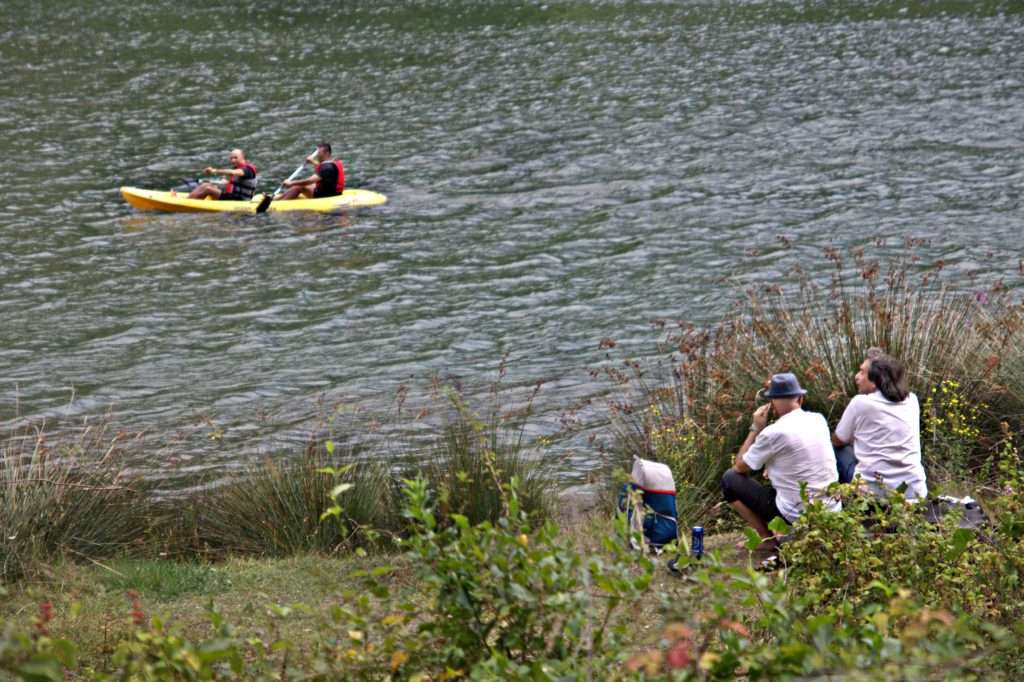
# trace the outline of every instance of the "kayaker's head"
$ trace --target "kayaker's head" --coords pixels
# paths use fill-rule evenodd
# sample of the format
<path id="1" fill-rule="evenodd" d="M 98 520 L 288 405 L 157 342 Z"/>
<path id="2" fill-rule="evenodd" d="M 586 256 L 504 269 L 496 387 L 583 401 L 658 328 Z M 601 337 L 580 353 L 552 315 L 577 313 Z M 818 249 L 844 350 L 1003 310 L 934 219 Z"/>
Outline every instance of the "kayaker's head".
<path id="1" fill-rule="evenodd" d="M 322 141 L 317 144 L 317 157 L 319 162 L 323 162 L 331 158 L 332 150 L 330 143 Z"/>
<path id="2" fill-rule="evenodd" d="M 233 168 L 239 168 L 246 163 L 244 155 L 241 149 L 233 149 L 229 154 L 229 160 Z"/>

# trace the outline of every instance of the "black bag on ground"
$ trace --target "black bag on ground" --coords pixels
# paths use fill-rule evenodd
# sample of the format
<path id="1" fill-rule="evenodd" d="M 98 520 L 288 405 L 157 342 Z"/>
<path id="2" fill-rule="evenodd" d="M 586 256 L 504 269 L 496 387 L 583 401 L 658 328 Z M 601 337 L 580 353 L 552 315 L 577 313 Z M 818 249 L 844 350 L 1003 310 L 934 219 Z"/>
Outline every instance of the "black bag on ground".
<path id="1" fill-rule="evenodd" d="M 979 503 L 970 497 L 958 498 L 947 496 L 930 497 L 924 504 L 923 513 L 929 522 L 936 523 L 947 514 L 957 512 L 961 514 L 959 527 L 976 530 L 988 525 L 988 519 Z"/>

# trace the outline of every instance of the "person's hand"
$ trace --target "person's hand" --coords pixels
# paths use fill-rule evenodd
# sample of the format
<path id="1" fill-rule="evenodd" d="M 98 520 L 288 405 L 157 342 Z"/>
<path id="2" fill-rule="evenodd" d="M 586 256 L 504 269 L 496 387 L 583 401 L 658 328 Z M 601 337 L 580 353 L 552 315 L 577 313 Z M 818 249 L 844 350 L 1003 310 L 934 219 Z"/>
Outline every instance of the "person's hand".
<path id="1" fill-rule="evenodd" d="M 217 169 L 212 166 L 207 166 L 207 167 L 203 169 L 203 175 L 215 175 L 217 174 L 213 172 L 217 170 Z"/>
<path id="2" fill-rule="evenodd" d="M 294 183 L 292 180 L 286 180 L 282 183 L 284 187 L 292 187 Z"/>
<path id="3" fill-rule="evenodd" d="M 767 424 L 768 418 L 768 412 L 772 404 L 768 403 L 761 406 L 755 410 L 752 416 L 752 421 L 751 428 L 760 431 L 764 429 Z"/>

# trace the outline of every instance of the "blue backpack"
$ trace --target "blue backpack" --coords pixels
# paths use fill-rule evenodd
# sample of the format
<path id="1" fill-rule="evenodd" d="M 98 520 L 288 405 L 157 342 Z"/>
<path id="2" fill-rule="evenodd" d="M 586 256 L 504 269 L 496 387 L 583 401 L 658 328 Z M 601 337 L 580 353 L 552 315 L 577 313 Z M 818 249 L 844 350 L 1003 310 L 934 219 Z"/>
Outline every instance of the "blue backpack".
<path id="1" fill-rule="evenodd" d="M 631 528 L 642 533 L 645 544 L 654 549 L 659 549 L 664 545 L 677 540 L 678 528 L 674 480 L 671 471 L 667 465 L 635 457 L 630 482 L 624 485 L 619 495 L 618 508 L 626 513 Z"/>

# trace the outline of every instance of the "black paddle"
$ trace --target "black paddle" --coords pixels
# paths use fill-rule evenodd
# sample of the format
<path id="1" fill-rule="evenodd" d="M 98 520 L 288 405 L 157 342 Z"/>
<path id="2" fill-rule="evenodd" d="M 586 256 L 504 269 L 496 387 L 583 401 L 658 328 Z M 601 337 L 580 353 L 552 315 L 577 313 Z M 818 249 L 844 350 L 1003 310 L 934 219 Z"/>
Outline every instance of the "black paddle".
<path id="1" fill-rule="evenodd" d="M 273 200 L 273 195 L 271 194 L 264 193 L 262 198 L 255 211 L 258 215 L 266 212 Z"/>
<path id="2" fill-rule="evenodd" d="M 283 182 L 273 193 L 269 194 L 264 193 L 263 197 L 256 209 L 257 214 L 265 213 L 271 204 L 275 196 L 281 192 L 285 186 Z M 305 159 L 302 164 L 284 181 L 286 182 L 295 179 L 302 171 L 307 163 Z"/>

